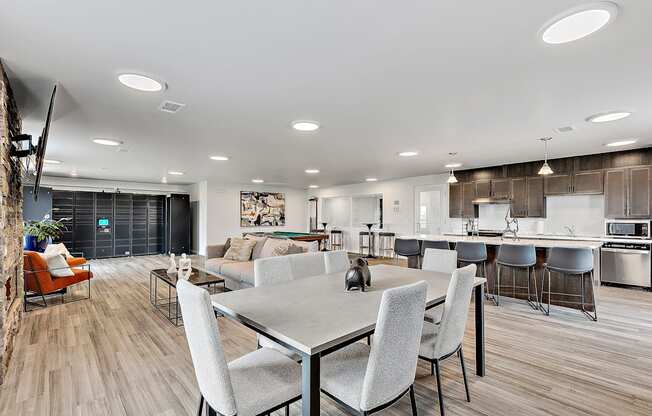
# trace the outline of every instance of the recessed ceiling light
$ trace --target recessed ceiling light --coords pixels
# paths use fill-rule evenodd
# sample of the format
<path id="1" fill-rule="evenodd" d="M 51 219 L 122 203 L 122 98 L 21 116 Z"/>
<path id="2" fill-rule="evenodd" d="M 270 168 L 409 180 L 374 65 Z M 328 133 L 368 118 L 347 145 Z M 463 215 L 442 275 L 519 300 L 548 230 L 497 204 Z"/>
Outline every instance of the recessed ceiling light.
<path id="1" fill-rule="evenodd" d="M 632 139 L 628 140 L 625 140 L 608 143 L 604 146 L 612 147 L 616 147 L 629 145 L 634 144 L 637 142 L 637 139 Z"/>
<path id="2" fill-rule="evenodd" d="M 306 168 L 305 173 L 312 174 L 316 174 L 320 172 L 318 169 L 307 169 Z"/>
<path id="3" fill-rule="evenodd" d="M 309 188 L 314 189 L 316 189 L 320 187 L 317 185 L 309 185 Z"/>
<path id="4" fill-rule="evenodd" d="M 561 44 L 581 39 L 605 27 L 609 22 L 614 20 L 618 12 L 618 6 L 614 3 L 607 1 L 602 1 L 582 5 L 568 10 L 552 19 L 545 25 L 541 31 L 542 40 L 546 43 L 551 44 Z"/>
<path id="5" fill-rule="evenodd" d="M 168 171 L 169 176 L 170 175 L 179 176 L 184 175 L 184 172 L 178 171 Z"/>
<path id="6" fill-rule="evenodd" d="M 71 171 L 70 174 L 70 176 L 75 177 L 79 176 L 78 175 L 78 172 L 76 171 Z"/>
<path id="7" fill-rule="evenodd" d="M 615 121 L 623 119 L 628 117 L 633 113 L 625 111 L 615 111 L 611 112 L 596 114 L 591 116 L 586 119 L 586 121 L 596 123 L 601 123 Z"/>
<path id="8" fill-rule="evenodd" d="M 160 91 L 164 89 L 164 84 L 152 78 L 142 75 L 131 73 L 125 73 L 118 76 L 118 80 L 124 85 L 128 87 L 139 91 L 150 92 L 156 92 Z"/>
<path id="9" fill-rule="evenodd" d="M 319 123 L 318 123 L 314 121 L 308 121 L 304 120 L 302 121 L 296 121 L 292 123 L 292 126 L 295 130 L 303 132 L 312 132 L 318 130 L 320 127 Z"/>
<path id="10" fill-rule="evenodd" d="M 462 166 L 462 164 L 460 163 L 448 163 L 450 164 L 446 164 L 445 167 L 450 169 L 454 168 L 458 168 Z"/>
<path id="11" fill-rule="evenodd" d="M 413 157 L 418 155 L 420 153 L 417 151 L 406 151 L 398 153 L 399 156 L 404 157 Z"/>
<path id="12" fill-rule="evenodd" d="M 47 164 L 57 165 L 62 163 L 61 161 L 52 159 L 46 159 L 45 158 L 44 163 Z"/>
<path id="13" fill-rule="evenodd" d="M 256 178 L 251 180 L 253 183 L 264 183 L 264 181 L 265 180 Z"/>
<path id="14" fill-rule="evenodd" d="M 228 161 L 230 158 L 227 156 L 210 156 L 210 159 L 217 161 Z"/>
<path id="15" fill-rule="evenodd" d="M 167 184 L 167 177 L 162 177 L 161 182 L 165 184 L 166 182 Z"/>
<path id="16" fill-rule="evenodd" d="M 124 143 L 121 141 L 114 140 L 110 139 L 104 139 L 98 138 L 92 140 L 94 143 L 107 146 L 119 146 Z"/>
<path id="17" fill-rule="evenodd" d="M 373 178 L 366 178 L 366 181 L 369 182 L 374 182 L 378 181 L 378 179 L 376 178 L 371 177 Z"/>

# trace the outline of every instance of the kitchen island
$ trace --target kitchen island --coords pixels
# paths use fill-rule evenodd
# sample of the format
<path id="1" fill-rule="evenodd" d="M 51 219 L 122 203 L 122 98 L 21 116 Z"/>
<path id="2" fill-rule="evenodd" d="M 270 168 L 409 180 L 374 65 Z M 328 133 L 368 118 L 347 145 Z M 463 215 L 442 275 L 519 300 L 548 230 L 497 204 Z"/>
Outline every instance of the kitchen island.
<path id="1" fill-rule="evenodd" d="M 400 239 L 415 239 L 421 241 L 432 241 L 447 240 L 453 249 L 456 242 L 465 241 L 484 242 L 487 246 L 486 276 L 488 283 L 488 293 L 494 293 L 496 278 L 496 264 L 495 260 L 498 253 L 498 248 L 503 244 L 514 244 L 535 245 L 537 257 L 537 263 L 535 267 L 536 285 L 539 297 L 541 293 L 541 279 L 543 275 L 543 267 L 548 257 L 549 249 L 553 247 L 585 247 L 591 249 L 594 255 L 594 271 L 592 285 L 585 285 L 585 301 L 590 304 L 594 297 L 597 309 L 599 296 L 600 276 L 600 255 L 603 242 L 596 239 L 587 240 L 574 239 L 567 237 L 556 239 L 552 236 L 546 236 L 540 239 L 534 237 L 514 239 L 506 237 L 469 236 L 458 234 L 445 234 L 441 235 L 417 234 L 396 237 Z M 558 273 L 551 272 L 551 291 L 575 294 L 581 294 L 581 282 L 579 278 L 564 276 Z M 516 286 L 527 286 L 528 273 L 524 270 L 514 270 L 506 268 L 501 274 L 503 284 L 507 283 L 511 284 L 513 275 Z M 552 295 L 551 304 L 579 309 L 581 305 L 575 302 L 578 298 Z M 501 286 L 501 296 L 512 297 L 520 299 L 527 299 L 527 293 L 515 293 L 509 288 Z M 592 305 L 585 305 L 586 310 L 593 311 Z M 480 266 L 478 273 L 483 273 Z"/>

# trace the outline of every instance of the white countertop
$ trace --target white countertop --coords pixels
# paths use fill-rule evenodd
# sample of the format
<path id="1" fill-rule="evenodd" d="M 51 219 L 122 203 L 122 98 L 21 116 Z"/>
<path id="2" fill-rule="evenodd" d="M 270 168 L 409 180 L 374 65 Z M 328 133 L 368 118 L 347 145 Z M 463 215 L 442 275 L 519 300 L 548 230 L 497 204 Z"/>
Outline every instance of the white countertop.
<path id="1" fill-rule="evenodd" d="M 556 247 L 588 247 L 592 249 L 600 248 L 605 241 L 596 240 L 553 238 L 556 236 L 549 236 L 549 238 L 540 238 L 537 236 L 519 236 L 519 240 L 513 240 L 510 238 L 475 236 L 467 236 L 459 234 L 446 234 L 440 235 L 418 234 L 414 235 L 399 236 L 396 238 L 405 239 L 430 240 L 446 240 L 451 242 L 466 241 L 477 241 L 484 242 L 489 245 L 501 245 L 505 243 L 510 244 L 531 244 L 537 247 L 547 248 Z"/>

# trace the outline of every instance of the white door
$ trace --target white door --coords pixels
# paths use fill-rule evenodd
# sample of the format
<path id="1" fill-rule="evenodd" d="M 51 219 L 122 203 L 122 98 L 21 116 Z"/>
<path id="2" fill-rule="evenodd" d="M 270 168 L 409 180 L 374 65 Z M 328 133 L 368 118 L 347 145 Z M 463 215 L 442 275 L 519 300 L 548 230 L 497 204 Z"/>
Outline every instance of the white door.
<path id="1" fill-rule="evenodd" d="M 415 188 L 415 232 L 419 234 L 441 234 L 442 226 L 442 186 L 438 185 L 420 186 Z"/>

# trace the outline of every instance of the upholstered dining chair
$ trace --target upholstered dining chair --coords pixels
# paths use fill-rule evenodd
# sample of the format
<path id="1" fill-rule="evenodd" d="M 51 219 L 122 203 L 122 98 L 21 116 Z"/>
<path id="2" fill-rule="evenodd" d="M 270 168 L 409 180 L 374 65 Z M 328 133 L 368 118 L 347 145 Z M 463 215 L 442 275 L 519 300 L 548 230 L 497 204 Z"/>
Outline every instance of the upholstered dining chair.
<path id="1" fill-rule="evenodd" d="M 220 334 L 208 292 L 184 280 L 178 280 L 177 285 L 178 298 L 184 318 L 184 326 L 194 368 L 201 395 L 197 416 L 202 414 L 204 403 L 208 406 L 209 415 L 215 415 L 215 411 L 223 416 L 240 416 L 265 414 L 285 407 L 287 416 L 289 404 L 301 398 L 301 366 L 274 349 L 263 348 L 256 350 L 228 363 L 226 361 L 220 338 Z"/>
<path id="2" fill-rule="evenodd" d="M 457 251 L 446 249 L 439 249 L 427 248 L 424 253 L 422 268 L 422 270 L 445 273 L 451 275 L 457 268 Z M 440 322 L 444 307 L 443 304 L 430 309 L 426 310 L 424 317 L 425 320 L 432 323 L 436 323 Z"/>
<path id="3" fill-rule="evenodd" d="M 368 415 L 389 407 L 409 392 L 411 401 L 413 416 L 417 414 L 413 385 L 418 361 L 417 357 L 423 322 L 427 285 L 424 281 L 387 290 L 383 293 L 378 314 L 373 345 L 371 346 L 361 343 L 354 343 L 321 358 L 321 388 L 324 393 L 354 413 Z"/>
<path id="4" fill-rule="evenodd" d="M 445 412 L 443 401 L 440 368 L 440 362 L 457 353 L 461 364 L 467 401 L 470 401 L 470 397 L 462 348 L 462 342 L 464 335 L 477 265 L 472 264 L 454 271 L 448 289 L 441 320 L 437 325 L 424 321 L 420 348 L 419 357 L 431 363 L 431 372 L 436 374 L 440 414 L 444 416 Z"/>
<path id="5" fill-rule="evenodd" d="M 338 273 L 343 273 L 347 271 L 350 267 L 350 263 L 347 252 L 343 250 L 324 252 L 325 269 L 327 274 Z"/>

